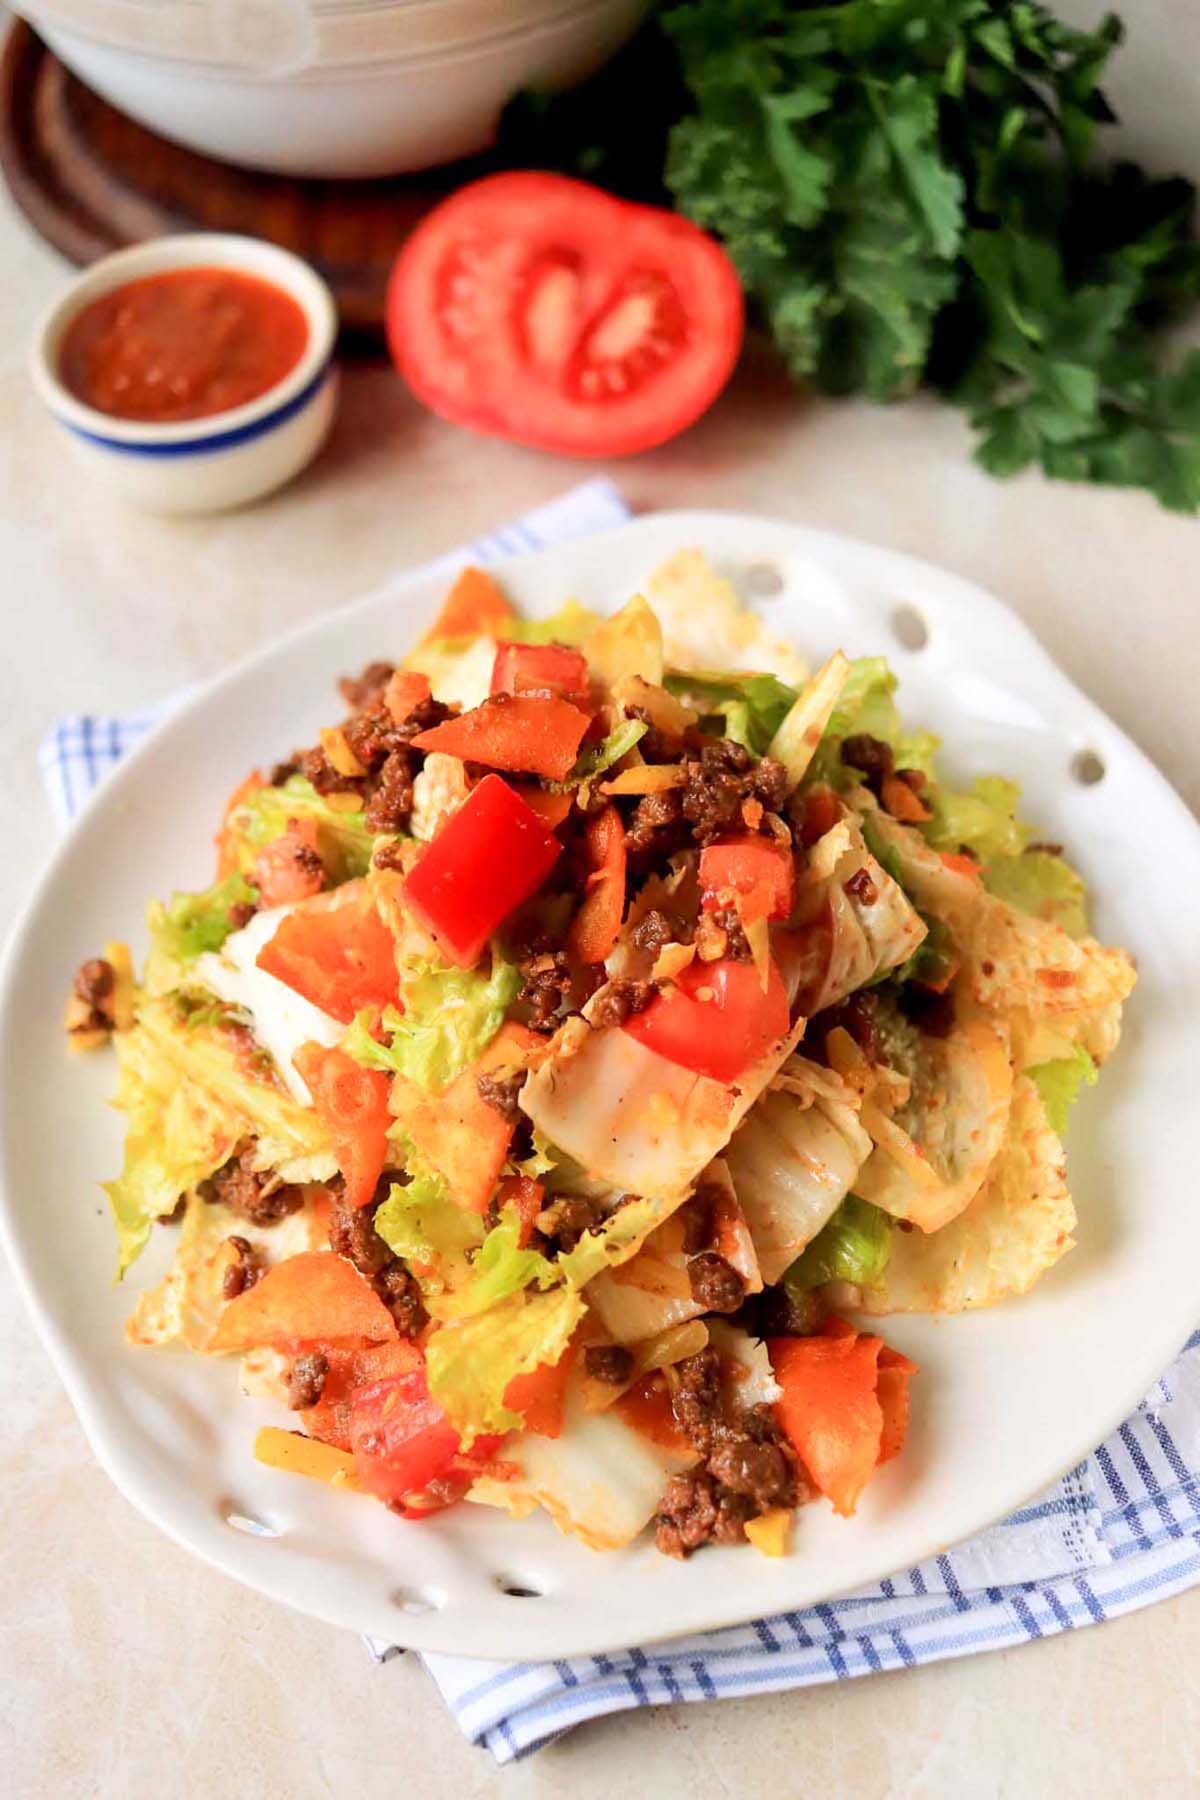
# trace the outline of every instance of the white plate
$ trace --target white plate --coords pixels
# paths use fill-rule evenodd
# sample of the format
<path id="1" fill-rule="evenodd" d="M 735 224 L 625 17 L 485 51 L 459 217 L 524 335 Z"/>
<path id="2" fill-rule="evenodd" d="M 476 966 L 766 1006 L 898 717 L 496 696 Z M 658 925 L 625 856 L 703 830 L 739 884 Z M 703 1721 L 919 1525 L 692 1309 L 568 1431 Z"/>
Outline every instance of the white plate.
<path id="1" fill-rule="evenodd" d="M 684 513 L 645 518 L 592 540 L 512 559 L 499 572 L 518 603 L 534 615 L 554 610 L 568 594 L 609 610 L 678 546 L 697 545 L 748 590 L 774 570 L 782 586 L 757 604 L 811 654 L 887 652 L 899 673 L 905 716 L 943 732 L 953 775 L 1005 771 L 1024 783 L 1027 812 L 1047 839 L 1063 840 L 1095 887 L 1098 933 L 1133 948 L 1141 970 L 1120 1052 L 1072 1118 L 1069 1173 L 1080 1211 L 1079 1246 L 1025 1301 L 956 1320 L 889 1320 L 886 1335 L 922 1365 L 907 1450 L 873 1482 L 857 1517 L 846 1523 L 820 1503 L 801 1513 L 792 1557 L 780 1562 L 725 1548 L 677 1565 L 644 1543 L 616 1556 L 588 1552 L 540 1518 L 516 1525 L 491 1510 L 462 1505 L 437 1521 L 408 1526 L 371 1501 L 263 1468 L 252 1457 L 254 1430 L 268 1412 L 237 1397 L 233 1363 L 125 1347 L 121 1330 L 133 1293 L 112 1288 L 113 1234 L 97 1181 L 120 1166 L 120 1121 L 102 1104 L 114 1078 L 108 1056 L 67 1060 L 59 1024 L 70 971 L 108 937 L 132 932 L 138 949 L 146 897 L 211 879 L 210 836 L 223 798 L 247 768 L 309 740 L 335 707 L 334 677 L 382 654 L 401 654 L 442 597 L 444 575 L 407 580 L 288 637 L 211 685 L 139 747 L 101 791 L 58 854 L 14 939 L 4 981 L 0 1044 L 5 1232 L 29 1303 L 99 1459 L 126 1496 L 179 1542 L 247 1584 L 326 1620 L 408 1645 L 479 1656 L 533 1659 L 607 1650 L 815 1603 L 898 1570 L 1003 1516 L 1084 1456 L 1133 1408 L 1195 1325 L 1200 1209 L 1194 1202 L 1200 1119 L 1194 1096 L 1200 989 L 1193 920 L 1200 887 L 1200 833 L 1181 801 L 1126 738 L 1060 674 L 1014 616 L 975 587 L 904 557 L 789 525 L 735 515 Z M 926 647 L 906 650 L 895 625 L 905 608 L 925 622 Z M 1101 758 L 1104 779 L 1086 786 L 1072 773 L 1083 751 Z"/>

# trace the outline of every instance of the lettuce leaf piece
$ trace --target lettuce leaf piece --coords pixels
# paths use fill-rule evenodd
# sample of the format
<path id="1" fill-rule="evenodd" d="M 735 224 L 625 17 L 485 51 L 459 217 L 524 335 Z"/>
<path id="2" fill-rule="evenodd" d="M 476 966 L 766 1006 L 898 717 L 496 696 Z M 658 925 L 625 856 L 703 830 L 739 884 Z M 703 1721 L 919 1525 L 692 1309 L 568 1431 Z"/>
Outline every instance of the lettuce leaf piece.
<path id="1" fill-rule="evenodd" d="M 826 784 L 839 789 L 861 778 L 841 761 L 841 741 L 852 735 L 867 734 L 893 744 L 900 734 L 900 721 L 893 697 L 898 682 L 883 656 L 857 658 L 851 662 L 850 671 L 806 774 L 806 782 Z"/>
<path id="2" fill-rule="evenodd" d="M 367 1014 L 357 1015 L 344 1040 L 344 1049 L 362 1065 L 399 1074 L 429 1092 L 440 1092 L 479 1056 L 504 1022 L 507 1010 L 519 991 L 521 979 L 517 965 L 494 953 L 489 974 L 432 963 L 413 964 L 403 982 L 403 1012 L 394 1007 L 385 1008 L 381 1021 L 391 1040 L 383 1045 L 370 1036 Z"/>
<path id="3" fill-rule="evenodd" d="M 704 722 L 718 722 L 721 735 L 735 741 L 756 756 L 763 756 L 798 696 L 796 691 L 773 674 L 708 671 L 671 671 L 663 682 L 669 692 L 699 712 Z"/>
<path id="4" fill-rule="evenodd" d="M 1039 1092 L 1051 1128 L 1060 1138 L 1065 1134 L 1070 1110 L 1084 1085 L 1093 1086 L 1099 1076 L 1096 1064 L 1084 1048 L 1076 1046 L 1070 1056 L 1053 1060 L 1032 1068 L 1028 1072 Z"/>
<path id="5" fill-rule="evenodd" d="M 484 1241 L 483 1221 L 475 1214 L 462 1209 L 451 1199 L 441 1176 L 414 1163 L 415 1174 L 407 1184 L 393 1182 L 387 1198 L 375 1213 L 375 1229 L 395 1255 L 407 1262 L 438 1267 L 443 1276 L 451 1271 L 443 1265 L 459 1265 L 464 1272 L 468 1267 L 467 1252 L 478 1250 Z"/>
<path id="6" fill-rule="evenodd" d="M 1087 888 L 1083 878 L 1061 855 L 1030 847 L 1018 855 L 997 857 L 982 870 L 983 882 L 988 891 L 1018 910 L 1059 925 L 1072 937 L 1081 938 L 1088 934 Z"/>
<path id="7" fill-rule="evenodd" d="M 521 1224 L 513 1209 L 505 1208 L 500 1222 L 489 1231 L 471 1264 L 470 1278 L 444 1302 L 434 1304 L 435 1315 L 443 1320 L 470 1318 L 485 1312 L 502 1300 L 534 1284 L 543 1290 L 554 1285 L 558 1278 L 554 1263 L 537 1251 L 519 1246 Z"/>
<path id="8" fill-rule="evenodd" d="M 575 599 L 569 599 L 558 612 L 543 620 L 514 620 L 507 629 L 508 640 L 529 644 L 545 644 L 556 643 L 572 646 L 579 646 L 602 621 L 600 616 Z"/>
<path id="9" fill-rule="evenodd" d="M 258 788 L 233 808 L 227 821 L 228 835 L 242 873 L 248 872 L 260 848 L 282 836 L 290 819 L 311 820 L 317 825 L 318 852 L 334 885 L 365 874 L 370 864 L 374 839 L 365 824 L 361 807 L 346 811 L 337 810 L 303 777 L 295 773 L 279 786 Z"/>
<path id="10" fill-rule="evenodd" d="M 850 1194 L 783 1276 L 783 1287 L 798 1295 L 833 1280 L 842 1280 L 861 1286 L 871 1286 L 877 1283 L 887 1265 L 891 1253 L 894 1227 L 889 1215 L 880 1208 Z"/>
<path id="11" fill-rule="evenodd" d="M 965 845 L 985 865 L 998 857 L 1019 855 L 1033 833 L 1015 814 L 1021 793 L 1017 784 L 998 776 L 978 776 L 966 792 L 953 792 L 936 783 L 922 794 L 933 816 L 921 829 L 926 841 L 938 851 L 957 852 Z"/>
<path id="12" fill-rule="evenodd" d="M 175 892 L 168 903 L 152 902 L 146 917 L 155 951 L 179 963 L 191 962 L 206 952 L 219 950 L 235 927 L 229 913 L 235 904 L 256 904 L 259 891 L 247 882 L 240 872 L 235 871 L 206 890 L 195 893 Z"/>
<path id="13" fill-rule="evenodd" d="M 641 1197 L 629 1201 L 613 1212 L 599 1229 L 584 1233 L 573 1250 L 558 1257 L 554 1265 L 560 1277 L 573 1287 L 580 1288 L 604 1270 L 614 1268 L 627 1261 L 638 1251 L 650 1233 L 682 1203 L 680 1198 L 668 1199 Z"/>
<path id="14" fill-rule="evenodd" d="M 545 785 L 551 791 L 561 793 L 568 792 L 605 772 L 637 745 L 648 729 L 644 721 L 626 718 L 598 743 L 582 751 L 571 771 L 562 782 L 547 781 Z"/>
<path id="15" fill-rule="evenodd" d="M 426 1348 L 428 1388 L 469 1444 L 478 1434 L 504 1432 L 522 1427 L 522 1416 L 505 1405 L 505 1393 L 512 1379 L 541 1365 L 556 1366 L 586 1310 L 585 1302 L 573 1285 L 561 1284 L 541 1293 L 513 1292 L 483 1313 L 443 1325 L 431 1335 Z"/>

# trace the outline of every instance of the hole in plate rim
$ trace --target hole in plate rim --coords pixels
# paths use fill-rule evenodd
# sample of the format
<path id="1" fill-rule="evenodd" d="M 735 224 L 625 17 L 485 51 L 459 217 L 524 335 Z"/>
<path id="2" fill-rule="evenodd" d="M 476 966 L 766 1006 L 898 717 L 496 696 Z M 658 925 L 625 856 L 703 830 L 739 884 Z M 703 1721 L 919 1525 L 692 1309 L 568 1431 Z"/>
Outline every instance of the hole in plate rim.
<path id="1" fill-rule="evenodd" d="M 520 1575 L 510 1572 L 494 1574 L 492 1579 L 494 1587 L 505 1597 L 522 1599 L 546 1597 L 550 1590 L 550 1583 L 543 1578 L 535 1575 Z"/>
<path id="2" fill-rule="evenodd" d="M 447 1604 L 448 1596 L 445 1590 L 431 1585 L 416 1586 L 399 1586 L 388 1595 L 391 1604 L 408 1616 L 427 1616 L 443 1609 Z"/>
<path id="3" fill-rule="evenodd" d="M 769 559 L 761 559 L 748 565 L 743 572 L 742 583 L 746 595 L 750 600 L 767 601 L 780 597 L 785 590 L 785 579 L 777 564 Z"/>
<path id="4" fill-rule="evenodd" d="M 225 1524 L 243 1535 L 261 1539 L 277 1539 L 283 1536 L 283 1528 L 259 1517 L 236 1500 L 226 1497 L 219 1501 L 218 1510 Z"/>
<path id="5" fill-rule="evenodd" d="M 1107 766 L 1102 755 L 1091 747 L 1083 747 L 1075 752 L 1070 761 L 1069 767 L 1071 776 L 1078 784 L 1086 787 L 1095 786 L 1102 782 L 1107 774 Z"/>
<path id="6" fill-rule="evenodd" d="M 910 602 L 904 602 L 892 609 L 889 621 L 893 635 L 901 648 L 913 654 L 917 654 L 927 648 L 931 637 L 930 627 L 917 606 Z"/>

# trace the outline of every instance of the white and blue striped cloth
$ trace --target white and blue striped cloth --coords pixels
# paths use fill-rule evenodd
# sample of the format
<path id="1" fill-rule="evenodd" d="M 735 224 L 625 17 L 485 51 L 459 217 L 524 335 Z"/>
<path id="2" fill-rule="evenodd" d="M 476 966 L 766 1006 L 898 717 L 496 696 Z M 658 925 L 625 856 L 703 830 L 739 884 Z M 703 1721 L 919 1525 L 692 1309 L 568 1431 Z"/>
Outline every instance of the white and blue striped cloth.
<path id="1" fill-rule="evenodd" d="M 515 1666 L 428 1654 L 423 1660 L 464 1733 L 504 1763 L 527 1754 L 591 1718 L 629 1708 L 784 1690 L 1018 1644 L 1119 1616 L 1200 1582 L 1200 1336 L 1198 1331 L 1143 1405 L 1102 1447 L 1037 1501 L 965 1544 L 851 1597 L 712 1633 L 613 1654 Z M 40 766 L 56 815 L 66 823 L 117 760 L 168 710 L 169 703 L 123 719 L 78 716 L 61 720 L 40 747 Z M 441 563 L 448 568 L 468 557 L 482 561 L 601 530 L 627 516 L 621 497 L 606 481 L 592 481 Z M 397 1651 L 372 1641 L 370 1651 L 380 1662 Z"/>

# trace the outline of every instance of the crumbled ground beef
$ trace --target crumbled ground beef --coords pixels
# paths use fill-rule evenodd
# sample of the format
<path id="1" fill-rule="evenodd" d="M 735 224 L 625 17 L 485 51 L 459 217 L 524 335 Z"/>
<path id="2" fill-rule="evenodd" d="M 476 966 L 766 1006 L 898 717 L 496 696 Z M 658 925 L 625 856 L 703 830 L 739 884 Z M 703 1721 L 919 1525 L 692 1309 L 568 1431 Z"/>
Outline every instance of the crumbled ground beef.
<path id="1" fill-rule="evenodd" d="M 274 1172 L 257 1170 L 253 1167 L 254 1143 L 245 1143 L 238 1148 L 230 1159 L 212 1176 L 199 1185 L 197 1192 L 205 1202 L 224 1204 L 259 1227 L 269 1226 L 298 1209 L 303 1202 L 302 1189 L 285 1183 Z"/>
<path id="2" fill-rule="evenodd" d="M 626 854 L 637 870 L 665 861 L 686 840 L 686 828 L 683 818 L 680 789 L 671 789 L 640 797 L 626 828 Z"/>
<path id="3" fill-rule="evenodd" d="M 374 1226 L 375 1205 L 356 1207 L 348 1204 L 341 1192 L 334 1196 L 329 1228 L 330 1246 L 336 1253 L 348 1259 L 363 1275 L 374 1276 L 394 1260 L 393 1254 Z"/>
<path id="4" fill-rule="evenodd" d="M 497 1077 L 486 1073 L 478 1077 L 476 1085 L 481 1099 L 495 1110 L 506 1123 L 513 1126 L 517 1125 L 523 1116 L 519 1106 L 519 1095 L 526 1079 L 526 1070 L 520 1070 L 506 1077 Z"/>
<path id="5" fill-rule="evenodd" d="M 682 815 L 690 826 L 695 841 L 704 846 L 740 821 L 744 785 L 741 778 L 750 764 L 749 753 L 728 739 L 717 744 L 705 746 L 698 760 L 688 758 L 684 763 L 685 779 L 680 801 Z"/>
<path id="6" fill-rule="evenodd" d="M 369 831 L 376 833 L 399 833 L 406 826 L 412 810 L 415 772 L 412 751 L 398 748 L 387 755 L 365 804 L 364 821 Z"/>
<path id="7" fill-rule="evenodd" d="M 67 1028 L 72 1035 L 99 1031 L 109 1033 L 114 1027 L 113 997 L 115 989 L 115 970 L 105 958 L 90 958 L 80 965 L 73 978 L 71 1000 L 68 1007 Z"/>
<path id="8" fill-rule="evenodd" d="M 321 746 L 315 746 L 299 753 L 300 771 L 319 794 L 350 793 L 361 796 L 363 789 L 363 777 L 343 776 L 332 766 Z"/>
<path id="9" fill-rule="evenodd" d="M 234 1259 L 226 1268 L 222 1277 L 222 1295 L 227 1300 L 234 1299 L 254 1285 L 263 1272 L 262 1266 L 248 1240 L 240 1235 L 231 1235 L 225 1241 L 234 1254 Z"/>
<path id="10" fill-rule="evenodd" d="M 532 1030 L 546 1034 L 553 1033 L 569 1011 L 575 982 L 568 958 L 563 951 L 545 950 L 523 959 L 519 965 L 522 981 L 520 998 L 529 1009 L 527 1023 Z"/>
<path id="11" fill-rule="evenodd" d="M 747 961 L 752 960 L 752 952 L 735 907 L 723 907 L 701 917 L 710 919 L 712 927 L 723 933 L 725 941 L 720 956 L 734 960 Z M 698 926 L 697 933 L 697 943 L 701 939 Z"/>
<path id="12" fill-rule="evenodd" d="M 706 1312 L 735 1313 L 742 1303 L 745 1290 L 742 1278 L 726 1259 L 713 1251 L 705 1251 L 692 1257 L 686 1267 L 692 1296 Z"/>
<path id="13" fill-rule="evenodd" d="M 375 1278 L 374 1285 L 377 1292 L 393 1316 L 401 1336 L 411 1338 L 417 1336 L 429 1320 L 419 1283 L 400 1259 L 393 1257 Z"/>
<path id="14" fill-rule="evenodd" d="M 849 736 L 843 740 L 840 753 L 843 764 L 858 770 L 865 776 L 868 785 L 877 795 L 884 779 L 895 772 L 894 754 L 890 744 L 869 734 L 862 733 Z"/>
<path id="15" fill-rule="evenodd" d="M 358 712 L 378 703 L 395 667 L 389 662 L 379 660 L 368 663 L 358 676 L 339 678 L 338 687 L 344 702 L 351 711 Z"/>
<path id="16" fill-rule="evenodd" d="M 244 902 L 236 902 L 229 908 L 229 919 L 233 930 L 239 930 L 247 925 L 258 909 L 255 903 L 248 901 Z"/>
<path id="17" fill-rule="evenodd" d="M 655 996 L 656 990 L 653 983 L 622 978 L 615 978 L 598 1001 L 592 1015 L 592 1022 L 595 1028 L 602 1029 L 621 1025 L 632 1015 L 644 1010 Z"/>
<path id="18" fill-rule="evenodd" d="M 289 757 L 274 764 L 269 772 L 269 785 L 273 787 L 281 786 L 292 776 L 300 772 L 303 752 L 297 751 Z"/>
<path id="19" fill-rule="evenodd" d="M 632 931 L 631 936 L 633 944 L 648 955 L 656 956 L 668 942 L 678 941 L 675 936 L 677 925 L 662 910 L 652 909 L 646 913 Z"/>
<path id="20" fill-rule="evenodd" d="M 725 1411 L 718 1356 L 711 1347 L 678 1365 L 672 1405 L 677 1423 L 703 1457 L 696 1469 L 670 1479 L 660 1503 L 655 1541 L 661 1552 L 683 1558 L 707 1542 L 740 1542 L 747 1521 L 776 1506 L 794 1506 L 802 1495 L 794 1457 L 768 1406 L 759 1406 L 731 1415 Z"/>
<path id="21" fill-rule="evenodd" d="M 292 1410 L 307 1410 L 316 1406 L 320 1401 L 329 1371 L 329 1365 L 325 1356 L 319 1351 L 308 1351 L 300 1354 L 292 1364 L 288 1379 L 288 1404 Z"/>
<path id="22" fill-rule="evenodd" d="M 783 763 L 769 756 L 764 756 L 748 773 L 746 784 L 747 791 L 750 796 L 758 799 L 767 810 L 778 813 L 782 810 L 788 794 L 789 782 L 788 771 Z"/>
<path id="23" fill-rule="evenodd" d="M 605 1217 L 607 1209 L 602 1202 L 583 1196 L 559 1196 L 536 1217 L 537 1230 L 548 1240 L 548 1253 L 568 1252 L 574 1249 L 582 1236 L 600 1224 Z"/>
<path id="24" fill-rule="evenodd" d="M 719 1359 L 711 1346 L 675 1366 L 676 1382 L 672 1396 L 672 1412 L 681 1430 L 694 1447 L 706 1453 L 712 1448 L 715 1432 L 722 1415 L 722 1402 Z"/>
<path id="25" fill-rule="evenodd" d="M 404 873 L 406 868 L 405 845 L 400 839 L 389 841 L 377 841 L 373 851 L 372 863 L 375 868 Z"/>
<path id="26" fill-rule="evenodd" d="M 845 881 L 845 891 L 866 908 L 876 903 L 878 897 L 878 890 L 867 868 L 863 867 L 858 870 Z"/>
<path id="27" fill-rule="evenodd" d="M 613 1385 L 621 1385 L 628 1381 L 632 1373 L 634 1362 L 632 1352 L 624 1346 L 613 1344 L 587 1346 L 585 1351 L 584 1360 L 586 1374 L 593 1379 Z"/>

